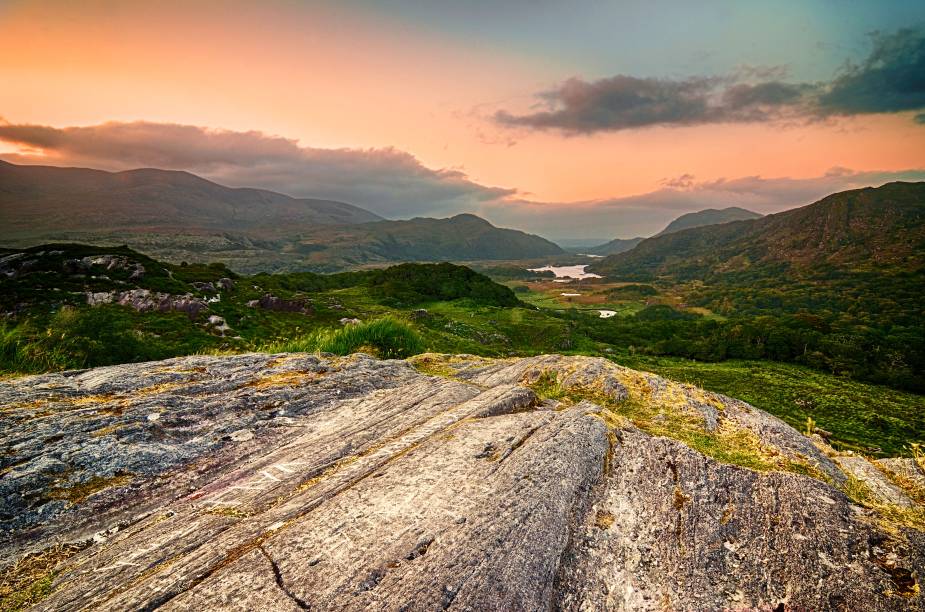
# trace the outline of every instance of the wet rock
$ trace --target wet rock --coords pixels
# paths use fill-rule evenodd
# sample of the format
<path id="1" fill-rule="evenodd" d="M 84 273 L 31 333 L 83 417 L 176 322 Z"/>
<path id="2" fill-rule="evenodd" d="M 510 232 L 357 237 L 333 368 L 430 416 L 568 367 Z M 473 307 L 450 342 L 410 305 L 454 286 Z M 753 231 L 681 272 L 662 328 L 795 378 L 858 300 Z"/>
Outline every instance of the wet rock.
<path id="1" fill-rule="evenodd" d="M 0 571 L 29 554 L 73 545 L 39 577 L 51 584 L 38 610 L 81 609 L 597 610 L 730 609 L 924 609 L 919 584 L 925 560 L 923 533 L 855 504 L 839 488 L 847 478 L 838 463 L 810 456 L 811 441 L 771 416 L 741 402 L 593 358 L 549 356 L 502 360 L 465 356 L 423 356 L 410 362 L 301 354 L 197 356 L 0 381 L 0 500 Z M 726 464 L 672 438 L 646 433 L 619 411 L 643 400 L 702 422 L 704 435 L 721 436 L 733 429 L 760 442 L 762 452 L 815 464 L 819 477 Z M 553 384 L 566 391 L 559 400 L 542 400 L 535 391 Z"/>

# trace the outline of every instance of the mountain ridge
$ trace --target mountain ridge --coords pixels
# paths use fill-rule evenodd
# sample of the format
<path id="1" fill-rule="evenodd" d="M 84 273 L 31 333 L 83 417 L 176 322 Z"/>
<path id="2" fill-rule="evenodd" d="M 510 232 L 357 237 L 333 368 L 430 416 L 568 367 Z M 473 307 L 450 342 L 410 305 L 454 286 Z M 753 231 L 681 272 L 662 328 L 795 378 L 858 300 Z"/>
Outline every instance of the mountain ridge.
<path id="1" fill-rule="evenodd" d="M 405 220 L 387 220 L 364 209 L 337 201 L 291 197 L 267 190 L 227 187 L 185 171 L 145 168 L 116 172 L 82 168 L 61 168 L 50 166 L 24 166 L 3 162 L 0 166 L 0 224 L 3 242 L 18 247 L 51 242 L 92 242 L 112 245 L 129 244 L 145 252 L 173 262 L 207 260 L 223 262 L 242 272 L 297 270 L 335 271 L 351 266 L 374 265 L 385 262 L 502 259 L 526 259 L 563 254 L 562 249 L 546 239 L 517 230 L 501 228 L 474 214 L 462 213 L 446 219 L 421 217 Z"/>
<path id="2" fill-rule="evenodd" d="M 810 265 L 843 269 L 864 269 L 887 265 L 899 265 L 913 269 L 922 267 L 925 239 L 925 182 L 898 182 L 835 193 L 808 205 L 755 219 L 691 228 L 646 239 L 630 251 L 608 257 L 590 266 L 595 272 L 614 277 L 650 278 L 660 276 L 682 279 L 746 270 L 757 265 L 780 265 L 796 271 L 809 269 Z"/>
<path id="3" fill-rule="evenodd" d="M 734 206 L 721 209 L 709 208 L 684 214 L 674 219 L 660 232 L 654 235 L 658 236 L 696 227 L 721 224 L 729 222 L 761 218 L 764 215 L 739 207 Z"/>
<path id="4" fill-rule="evenodd" d="M 185 171 L 142 168 L 116 172 L 87 168 L 23 165 L 1 162 L 0 167 L 0 221 L 9 233 L 38 233 L 57 230 L 121 230 L 138 231 L 153 227 L 191 230 L 234 231 L 274 230 L 287 225 L 305 226 L 368 222 L 383 220 L 381 216 L 351 204 L 331 200 L 293 197 L 270 190 L 228 187 Z"/>

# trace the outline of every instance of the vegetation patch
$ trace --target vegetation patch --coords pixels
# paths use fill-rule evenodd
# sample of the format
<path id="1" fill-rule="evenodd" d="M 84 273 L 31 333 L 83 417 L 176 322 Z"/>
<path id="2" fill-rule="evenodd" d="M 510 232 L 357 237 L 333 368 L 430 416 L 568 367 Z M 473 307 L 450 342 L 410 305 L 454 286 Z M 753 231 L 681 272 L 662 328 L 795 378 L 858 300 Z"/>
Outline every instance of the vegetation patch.
<path id="1" fill-rule="evenodd" d="M 810 476 L 820 480 L 829 481 L 825 475 L 806 461 L 786 456 L 779 450 L 762 442 L 754 432 L 736 426 L 720 415 L 718 426 L 712 431 L 708 431 L 703 415 L 690 405 L 690 400 L 714 403 L 702 391 L 668 382 L 666 388 L 655 395 L 642 374 L 629 372 L 620 379 L 631 395 L 623 401 L 616 401 L 598 390 L 574 387 L 564 388 L 559 379 L 559 373 L 550 370 L 542 373 L 530 386 L 541 399 L 556 399 L 570 405 L 586 399 L 604 408 L 602 418 L 612 429 L 619 429 L 627 421 L 651 435 L 666 437 L 680 441 L 695 450 L 718 461 L 758 471 L 785 471 Z"/>
<path id="2" fill-rule="evenodd" d="M 898 506 L 884 502 L 872 492 L 870 488 L 862 481 L 848 473 L 848 478 L 843 488 L 844 493 L 854 502 L 875 511 L 878 516 L 881 527 L 885 530 L 897 536 L 901 536 L 898 526 L 910 527 L 925 532 L 925 507 L 918 505 L 907 507 Z"/>
<path id="3" fill-rule="evenodd" d="M 409 325 L 392 317 L 385 317 L 374 321 L 345 326 L 338 329 L 320 330 L 301 338 L 271 345 L 265 348 L 268 352 L 324 352 L 345 355 L 357 352 L 368 352 L 378 357 L 390 359 L 405 358 L 424 351 L 424 345 L 419 334 Z"/>
<path id="4" fill-rule="evenodd" d="M 83 483 L 79 483 L 68 487 L 56 487 L 48 491 L 47 497 L 51 499 L 61 500 L 65 500 L 72 504 L 78 504 L 95 494 L 106 489 L 122 486 L 129 483 L 132 479 L 131 474 L 118 474 L 111 477 L 103 477 L 95 476 Z"/>
<path id="5" fill-rule="evenodd" d="M 58 572 L 56 567 L 87 546 L 82 544 L 57 544 L 40 552 L 28 555 L 0 571 L 0 612 L 11 612 L 25 609 L 34 605 L 49 595 L 53 589 L 53 581 Z"/>

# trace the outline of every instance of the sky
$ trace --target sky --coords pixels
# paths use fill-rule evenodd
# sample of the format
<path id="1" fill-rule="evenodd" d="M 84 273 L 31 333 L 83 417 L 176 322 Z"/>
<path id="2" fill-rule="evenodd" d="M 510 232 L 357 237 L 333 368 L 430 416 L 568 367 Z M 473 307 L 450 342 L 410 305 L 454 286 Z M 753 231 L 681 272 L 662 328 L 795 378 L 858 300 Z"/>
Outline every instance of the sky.
<path id="1" fill-rule="evenodd" d="M 740 206 L 766 214 L 806 204 L 832 192 L 898 180 L 925 180 L 925 2 L 883 0 L 721 1 L 477 0 L 204 1 L 0 0 L 0 158 L 13 162 L 121 170 L 146 166 L 186 170 L 227 185 L 261 187 L 293 195 L 344 200 L 390 218 L 478 213 L 495 223 L 558 239 L 631 237 L 656 233 L 677 215 L 709 207 Z"/>

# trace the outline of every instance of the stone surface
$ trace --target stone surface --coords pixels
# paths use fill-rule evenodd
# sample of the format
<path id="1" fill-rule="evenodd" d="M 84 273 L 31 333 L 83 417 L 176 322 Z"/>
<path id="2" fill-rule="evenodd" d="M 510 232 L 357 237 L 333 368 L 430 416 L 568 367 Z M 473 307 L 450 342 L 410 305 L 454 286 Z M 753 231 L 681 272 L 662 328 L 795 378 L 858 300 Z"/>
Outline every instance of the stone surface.
<path id="1" fill-rule="evenodd" d="M 852 503 L 839 488 L 847 481 L 842 456 L 833 460 L 797 431 L 747 404 L 593 358 L 549 356 L 510 360 L 425 356 L 410 362 L 300 354 L 191 357 L 14 379 L 0 383 L 0 500 L 0 572 L 14 576 L 36 553 L 74 543 L 37 575 L 50 584 L 35 609 L 421 610 L 924 609 L 918 584 L 925 561 L 923 534 Z M 698 418 L 706 435 L 737 428 L 760 441 L 763 450 L 817 469 L 818 478 L 780 471 L 761 472 L 708 457 L 677 440 L 648 434 L 619 415 L 620 406 L 642 401 Z M 858 456 L 850 473 L 868 484 L 884 474 Z M 532 388 L 549 379 L 571 396 L 544 400 Z M 906 494 L 896 507 L 915 510 Z"/>

